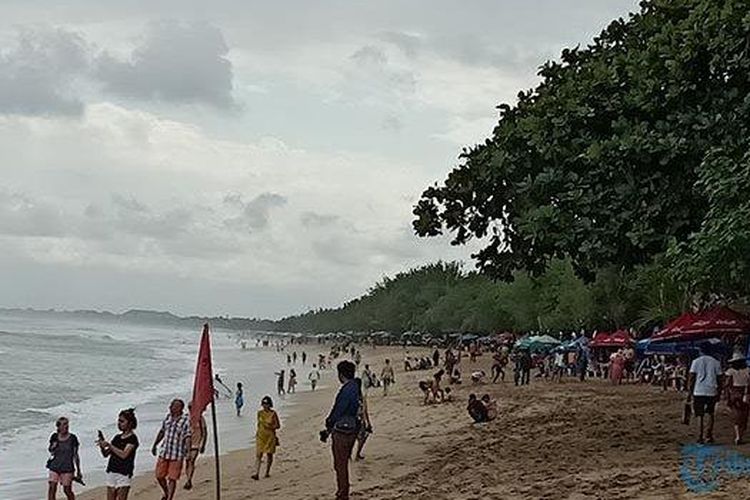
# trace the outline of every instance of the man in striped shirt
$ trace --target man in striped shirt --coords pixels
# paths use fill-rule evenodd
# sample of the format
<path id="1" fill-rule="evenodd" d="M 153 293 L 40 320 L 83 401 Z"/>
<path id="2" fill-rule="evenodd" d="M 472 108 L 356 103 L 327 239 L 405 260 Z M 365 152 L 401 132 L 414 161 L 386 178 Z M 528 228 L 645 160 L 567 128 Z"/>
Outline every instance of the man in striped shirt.
<path id="1" fill-rule="evenodd" d="M 184 402 L 180 399 L 176 399 L 171 402 L 169 410 L 170 412 L 164 420 L 152 448 L 152 454 L 158 457 L 155 470 L 156 478 L 164 493 L 163 500 L 173 500 L 176 488 L 176 482 L 180 477 L 184 460 L 191 445 L 191 430 L 189 416 L 184 413 Z"/>

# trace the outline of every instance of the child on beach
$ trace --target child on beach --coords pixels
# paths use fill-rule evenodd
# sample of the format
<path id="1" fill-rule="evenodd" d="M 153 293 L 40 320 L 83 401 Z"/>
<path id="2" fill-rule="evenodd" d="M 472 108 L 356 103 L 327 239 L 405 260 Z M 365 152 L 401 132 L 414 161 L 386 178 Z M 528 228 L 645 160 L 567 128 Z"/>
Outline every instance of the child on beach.
<path id="1" fill-rule="evenodd" d="M 237 417 L 241 417 L 241 410 L 244 405 L 244 396 L 242 382 L 237 382 L 237 388 L 235 396 L 235 404 Z"/>
<path id="2" fill-rule="evenodd" d="M 50 456 L 45 467 L 49 470 L 48 479 L 48 500 L 56 500 L 58 485 L 61 485 L 67 500 L 75 500 L 75 495 L 72 488 L 73 481 L 83 484 L 79 453 L 79 441 L 76 435 L 69 432 L 69 420 L 65 417 L 60 417 L 56 422 L 57 431 L 50 436 L 48 449 Z"/>
<path id="3" fill-rule="evenodd" d="M 288 389 L 287 393 L 291 394 L 296 392 L 297 377 L 295 369 L 291 369 L 289 375 Z"/>
<path id="4" fill-rule="evenodd" d="M 281 370 L 280 372 L 274 372 L 275 375 L 277 375 L 277 391 L 278 395 L 284 395 L 285 393 L 284 383 L 285 379 L 285 370 Z"/>
<path id="5" fill-rule="evenodd" d="M 263 454 L 267 457 L 265 477 L 270 477 L 270 471 L 273 461 L 273 456 L 279 443 L 276 432 L 281 427 L 278 415 L 273 409 L 273 404 L 272 400 L 269 396 L 265 396 L 261 401 L 261 408 L 257 414 L 256 447 L 256 473 L 251 477 L 255 480 L 259 480 L 260 471 Z"/>
<path id="6" fill-rule="evenodd" d="M 120 432 L 110 442 L 106 441 L 101 433 L 97 442 L 102 456 L 109 457 L 106 473 L 107 497 L 111 500 L 127 500 L 134 470 L 136 451 L 140 443 L 134 431 L 137 427 L 137 419 L 133 408 L 119 412 L 117 427 Z"/>

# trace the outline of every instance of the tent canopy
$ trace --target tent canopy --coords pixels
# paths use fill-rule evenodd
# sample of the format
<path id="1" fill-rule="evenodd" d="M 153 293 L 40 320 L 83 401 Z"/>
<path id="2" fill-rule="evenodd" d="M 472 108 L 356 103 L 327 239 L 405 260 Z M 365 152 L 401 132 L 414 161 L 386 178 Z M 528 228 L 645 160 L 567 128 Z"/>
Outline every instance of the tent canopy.
<path id="1" fill-rule="evenodd" d="M 745 334 L 750 333 L 750 318 L 724 306 L 718 306 L 695 313 L 687 312 L 672 321 L 663 329 L 651 337 L 651 341 L 669 341 L 692 340 L 714 337 L 726 334 Z"/>
<path id="2" fill-rule="evenodd" d="M 619 330 L 612 333 L 604 333 L 606 332 L 597 333 L 590 343 L 590 347 L 594 348 L 609 347 L 625 347 L 633 344 L 633 340 L 628 332 L 624 330 Z"/>

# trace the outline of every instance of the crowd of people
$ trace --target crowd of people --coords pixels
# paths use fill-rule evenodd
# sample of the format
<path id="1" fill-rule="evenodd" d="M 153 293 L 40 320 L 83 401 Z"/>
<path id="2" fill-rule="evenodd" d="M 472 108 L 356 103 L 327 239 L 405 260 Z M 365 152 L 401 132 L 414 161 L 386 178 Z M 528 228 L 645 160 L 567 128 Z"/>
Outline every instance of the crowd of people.
<path id="1" fill-rule="evenodd" d="M 573 350 L 551 349 L 542 353 L 506 345 L 496 345 L 485 348 L 476 343 L 449 346 L 442 352 L 436 347 L 430 356 L 406 355 L 403 371 L 434 370 L 431 376 L 417 381 L 425 405 L 451 403 L 455 394 L 452 387 L 463 383 L 461 369 L 466 369 L 472 387 L 505 382 L 507 366 L 512 366 L 514 386 L 525 386 L 535 379 L 559 382 L 566 377 L 583 380 L 587 377 L 604 378 L 616 385 L 628 382 L 668 387 L 687 392 L 686 406 L 698 421 L 698 442 L 713 443 L 715 406 L 723 394 L 732 413 L 736 445 L 744 442 L 750 407 L 750 374 L 743 355 L 736 353 L 728 361 L 727 371 L 706 345 L 698 357 L 688 363 L 687 357 L 650 356 L 638 361 L 631 347 L 614 349 L 609 353 L 593 352 L 582 341 Z M 373 431 L 367 398 L 375 388 L 386 397 L 396 380 L 395 369 L 388 358 L 378 371 L 368 363 L 362 364 L 362 352 L 352 345 L 336 345 L 326 355 L 320 353 L 307 374 L 311 392 L 315 391 L 321 378 L 320 370 L 335 365 L 340 387 L 320 435 L 323 442 L 330 440 L 336 481 L 336 499 L 349 499 L 349 460 L 364 460 L 364 447 Z M 155 437 L 151 450 L 156 459 L 154 473 L 165 500 L 173 500 L 184 469 L 185 490 L 192 489 L 196 460 L 205 450 L 208 435 L 205 420 L 202 415 L 191 418 L 182 400 L 174 399 Z M 107 500 L 126 500 L 129 494 L 139 442 L 135 410 L 127 408 L 118 415 L 116 435 L 108 440 L 100 431 L 97 443 L 103 457 L 107 459 Z M 60 417 L 49 441 L 48 480 L 48 500 L 54 500 L 60 486 L 68 500 L 74 500 L 73 482 L 83 483 L 78 438 L 70 432 L 68 418 Z M 281 421 L 270 396 L 263 396 L 256 418 L 254 480 L 260 480 L 264 462 L 264 477 L 269 478 L 279 440 Z M 498 417 L 498 402 L 487 393 L 480 396 L 473 390 L 469 395 L 466 410 L 472 423 L 490 423 Z M 304 350 L 299 357 L 296 352 L 285 355 L 289 367 L 276 372 L 278 395 L 295 394 L 297 374 L 294 367 L 299 359 L 303 366 L 308 358 Z M 236 413 L 240 417 L 245 401 L 244 387 L 239 381 L 233 394 Z M 491 356 L 491 374 L 473 364 L 485 353 Z M 216 374 L 214 386 L 228 392 L 226 384 Z"/>

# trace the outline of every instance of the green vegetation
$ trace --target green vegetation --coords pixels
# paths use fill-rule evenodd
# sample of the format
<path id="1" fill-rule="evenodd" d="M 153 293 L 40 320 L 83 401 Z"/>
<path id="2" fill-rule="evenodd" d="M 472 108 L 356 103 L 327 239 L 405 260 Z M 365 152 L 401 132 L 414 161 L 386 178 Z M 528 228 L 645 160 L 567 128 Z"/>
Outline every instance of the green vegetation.
<path id="1" fill-rule="evenodd" d="M 750 114 L 750 3 L 744 0 L 653 0 L 642 2 L 640 12 L 625 20 L 616 20 L 586 48 L 564 49 L 560 61 L 546 63 L 539 71 L 543 81 L 536 89 L 520 93 L 517 105 L 500 105 L 500 120 L 489 140 L 462 153 L 461 162 L 441 185 L 428 188 L 415 208 L 414 230 L 423 237 L 450 232 L 458 245 L 472 238 L 486 238 L 489 242 L 476 256 L 479 269 L 498 278 L 509 280 L 520 269 L 541 277 L 555 259 L 569 258 L 577 274 L 590 281 L 610 265 L 629 272 L 639 266 L 662 262 L 667 272 L 696 292 L 738 296 L 748 289 L 750 245 L 750 166 L 748 162 Z"/>
<path id="2" fill-rule="evenodd" d="M 501 104 L 499 122 L 486 142 L 461 152 L 460 162 L 443 183 L 426 189 L 414 210 L 414 229 L 420 237 L 450 233 L 456 245 L 477 238 L 488 243 L 474 256 L 479 272 L 464 273 L 456 264 L 437 264 L 404 273 L 378 284 L 367 295 L 335 310 L 313 312 L 280 322 L 286 329 L 303 331 L 364 330 L 488 331 L 605 328 L 634 325 L 646 329 L 685 310 L 688 301 L 708 297 L 744 300 L 750 293 L 750 38 L 750 4 L 745 0 L 648 0 L 628 20 L 616 19 L 588 47 L 563 49 L 560 61 L 549 61 L 540 68 L 541 82 L 535 89 L 519 93 L 516 105 Z"/>
<path id="3" fill-rule="evenodd" d="M 281 320 L 274 327 L 279 330 L 304 332 L 359 331 L 379 331 L 403 332 L 409 330 L 435 333 L 462 332 L 487 333 L 507 330 L 520 331 L 537 330 L 551 331 L 587 329 L 608 329 L 633 325 L 645 328 L 674 316 L 683 306 L 684 291 L 666 279 L 656 266 L 642 267 L 631 273 L 625 274 L 610 270 L 601 271 L 592 283 L 587 284 L 577 277 L 569 261 L 554 260 L 544 274 L 538 277 L 518 272 L 512 282 L 496 282 L 476 272 L 463 272 L 461 266 L 455 263 L 437 263 L 399 274 L 393 278 L 386 278 L 371 289 L 367 294 L 336 309 L 314 311 Z"/>

